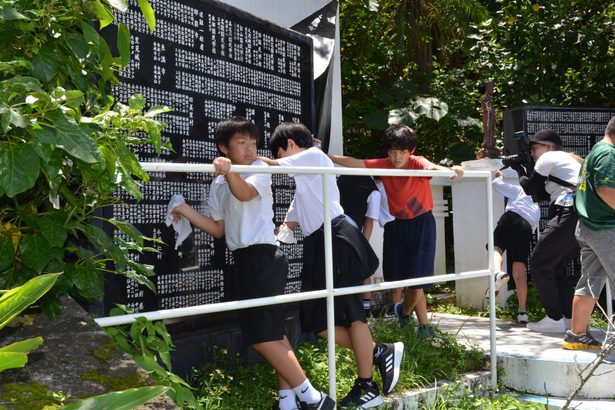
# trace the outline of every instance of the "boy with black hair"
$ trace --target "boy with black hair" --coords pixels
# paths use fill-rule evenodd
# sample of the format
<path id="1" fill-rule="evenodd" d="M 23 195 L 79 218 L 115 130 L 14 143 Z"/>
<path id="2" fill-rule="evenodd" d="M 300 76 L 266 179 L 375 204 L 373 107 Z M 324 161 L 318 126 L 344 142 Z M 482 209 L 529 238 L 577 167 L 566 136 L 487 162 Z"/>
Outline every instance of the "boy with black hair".
<path id="1" fill-rule="evenodd" d="M 375 344 L 368 326 L 360 294 L 335 297 L 335 340 L 337 344 L 349 348 L 354 352 L 358 377 L 352 390 L 338 403 L 340 407 L 353 407 L 370 408 L 382 404 L 383 400 L 377 385 L 372 381 L 372 365 L 376 364 L 382 377 L 384 394 L 390 393 L 398 381 L 400 364 L 403 356 L 403 343 L 385 344 Z M 292 229 L 300 225 L 304 238 L 302 281 L 302 290 L 325 289 L 324 209 L 322 176 L 317 174 L 293 174 L 296 185 L 295 195 L 284 224 Z M 334 284 L 336 288 L 361 285 L 364 279 L 374 273 L 378 263 L 378 259 L 362 234 L 347 218 L 339 202 L 339 193 L 334 176 L 330 174 L 330 214 L 333 248 Z M 276 160 L 261 158 L 270 165 L 291 166 L 333 167 L 332 162 L 321 150 L 313 146 L 313 138 L 307 127 L 299 123 L 284 123 L 275 128 L 268 145 Z M 326 299 L 318 299 L 309 303 L 309 309 L 302 310 L 302 324 L 304 331 L 312 331 L 323 338 L 327 336 Z"/>
<path id="2" fill-rule="evenodd" d="M 273 201 L 270 174 L 240 174 L 231 171 L 231 165 L 267 165 L 256 158 L 257 144 L 260 138 L 257 128 L 251 121 L 241 117 L 233 117 L 219 123 L 214 132 L 215 141 L 219 150 L 224 156 L 214 159 L 213 164 L 218 175 L 211 185 L 208 203 L 210 216 L 203 216 L 184 202 L 173 209 L 173 215 L 176 220 L 185 217 L 198 228 L 216 238 L 225 237 L 227 245 L 232 252 L 235 263 L 233 274 L 237 279 L 232 281 L 233 293 L 240 300 L 283 294 L 287 278 L 288 264 L 286 258 L 276 245 L 273 218 Z M 244 341 L 265 358 L 276 371 L 280 388 L 279 399 L 274 409 L 285 410 L 298 409 L 297 397 L 302 409 L 332 409 L 336 406 L 333 400 L 313 387 L 303 371 L 284 332 L 284 311 L 281 304 L 240 310 L 238 314 Z"/>
<path id="3" fill-rule="evenodd" d="M 394 238 L 393 247 L 395 280 L 400 280 L 434 275 L 434 267 L 436 232 L 435 219 L 432 214 L 433 200 L 430 184 L 430 177 L 404 177 L 380 176 L 385 188 L 389 206 L 389 212 L 396 218 L 393 222 Z M 364 160 L 346 156 L 328 155 L 334 163 L 348 167 L 420 170 L 450 170 L 448 168 L 434 164 L 423 157 L 413 155 L 418 144 L 416 133 L 410 127 L 403 125 L 396 125 L 388 128 L 383 135 L 383 145 L 388 157 L 384 158 Z M 414 310 L 420 325 L 419 331 L 423 337 L 432 337 L 433 331 L 428 325 L 426 300 L 423 289 L 434 286 L 429 284 L 404 288 L 404 302 L 396 304 L 395 311 L 402 327 L 406 326 L 409 315 Z M 455 173 L 454 179 L 463 177 L 463 169 L 457 165 L 451 168 Z"/>

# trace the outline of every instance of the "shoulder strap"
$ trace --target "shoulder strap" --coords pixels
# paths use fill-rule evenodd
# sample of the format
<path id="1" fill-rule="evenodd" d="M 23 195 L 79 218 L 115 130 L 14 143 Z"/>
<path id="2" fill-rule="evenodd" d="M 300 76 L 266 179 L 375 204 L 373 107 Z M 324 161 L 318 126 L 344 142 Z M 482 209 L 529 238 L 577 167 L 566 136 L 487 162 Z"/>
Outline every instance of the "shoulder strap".
<path id="1" fill-rule="evenodd" d="M 574 191 L 576 191 L 576 185 L 570 183 L 557 177 L 550 175 L 549 175 L 547 179 L 547 180 L 551 181 L 560 185 L 571 189 Z"/>

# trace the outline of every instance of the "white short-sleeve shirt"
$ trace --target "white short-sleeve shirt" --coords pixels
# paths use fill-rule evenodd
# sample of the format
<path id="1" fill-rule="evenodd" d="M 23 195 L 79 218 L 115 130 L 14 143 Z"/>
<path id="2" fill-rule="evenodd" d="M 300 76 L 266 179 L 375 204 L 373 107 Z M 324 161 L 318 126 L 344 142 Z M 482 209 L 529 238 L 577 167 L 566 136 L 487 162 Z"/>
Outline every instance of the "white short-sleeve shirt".
<path id="1" fill-rule="evenodd" d="M 216 221 L 224 220 L 225 238 L 228 248 L 234 250 L 247 247 L 256 244 L 276 244 L 276 239 L 274 234 L 273 211 L 273 199 L 271 187 L 271 174 L 241 174 L 242 178 L 256 189 L 259 195 L 249 201 L 240 201 L 232 194 L 224 176 L 221 175 L 215 178 L 211 184 L 208 202 L 210 217 Z M 250 165 L 267 166 L 264 162 L 257 160 Z"/>
<path id="2" fill-rule="evenodd" d="M 291 210 L 292 215 L 297 217 L 292 219 L 287 216 L 286 220 L 294 220 L 299 223 L 303 234 L 307 236 L 316 231 L 324 223 L 323 198 L 323 191 L 322 176 L 318 174 L 291 174 L 295 181 L 296 189 Z M 324 167 L 334 167 L 333 162 L 320 149 L 313 147 L 288 157 L 278 159 L 277 161 L 280 166 L 289 167 L 301 166 Z M 342 206 L 340 204 L 340 198 L 335 176 L 329 175 L 330 198 L 331 202 L 330 207 L 330 220 L 344 213 Z"/>
<path id="3" fill-rule="evenodd" d="M 538 159 L 534 167 L 534 171 L 545 177 L 554 176 L 571 184 L 576 186 L 581 164 L 567 152 L 559 151 L 548 151 L 543 153 Z M 571 189 L 554 182 L 548 181 L 545 185 L 546 192 L 550 195 L 550 202 L 556 202 L 562 196 L 569 193 Z"/>

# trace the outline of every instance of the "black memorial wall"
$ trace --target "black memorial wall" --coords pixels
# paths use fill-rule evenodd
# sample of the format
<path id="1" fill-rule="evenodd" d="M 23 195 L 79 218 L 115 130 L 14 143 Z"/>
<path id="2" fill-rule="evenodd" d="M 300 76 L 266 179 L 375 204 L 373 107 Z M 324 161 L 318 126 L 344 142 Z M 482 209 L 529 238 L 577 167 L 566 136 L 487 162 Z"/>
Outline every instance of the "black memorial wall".
<path id="1" fill-rule="evenodd" d="M 156 156 L 150 148 L 139 151 L 139 160 L 154 162 L 209 163 L 219 154 L 213 140 L 213 130 L 219 121 L 232 115 L 241 115 L 253 120 L 263 134 L 258 154 L 269 156 L 266 144 L 275 126 L 284 121 L 299 121 L 314 129 L 314 104 L 312 70 L 312 40 L 308 37 L 265 21 L 222 3 L 206 0 L 149 0 L 158 19 L 155 31 L 151 33 L 135 1 L 131 1 L 128 11 L 117 15 L 118 21 L 129 26 L 131 31 L 131 64 L 119 74 L 120 83 L 111 89 L 118 102 L 125 102 L 135 93 L 143 94 L 149 106 L 166 105 L 174 110 L 159 117 L 166 125 L 162 138 L 172 144 L 173 151 Z M 150 174 L 152 180 L 143 186 L 144 199 L 138 204 L 123 191 L 117 194 L 123 203 L 106 210 L 106 216 L 131 222 L 147 236 L 162 240 L 164 244 L 152 244 L 160 253 L 133 254 L 134 259 L 154 266 L 157 293 L 153 294 L 130 280 L 114 279 L 107 285 L 101 314 L 105 314 L 117 303 L 125 304 L 137 312 L 191 306 L 228 300 L 229 269 L 233 259 L 223 243 L 195 229 L 186 241 L 175 251 L 175 232 L 164 224 L 168 201 L 173 193 L 182 194 L 187 202 L 203 213 L 207 213 L 206 202 L 211 176 L 205 173 L 174 173 L 158 172 Z M 276 173 L 273 177 L 274 209 L 276 225 L 282 222 L 294 191 L 294 184 L 291 178 Z M 298 291 L 302 244 L 300 240 L 297 245 L 282 245 L 290 263 L 287 293 Z M 114 41 L 116 27 L 102 30 L 111 45 Z M 113 235 L 123 235 L 117 230 Z"/>

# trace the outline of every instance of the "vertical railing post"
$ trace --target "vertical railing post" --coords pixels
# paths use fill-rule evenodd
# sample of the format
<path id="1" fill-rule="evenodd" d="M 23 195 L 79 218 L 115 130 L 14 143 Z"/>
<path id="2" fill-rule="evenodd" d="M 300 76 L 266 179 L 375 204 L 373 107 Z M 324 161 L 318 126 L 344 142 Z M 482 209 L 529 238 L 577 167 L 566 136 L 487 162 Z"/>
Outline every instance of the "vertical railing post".
<path id="1" fill-rule="evenodd" d="M 335 350 L 335 330 L 334 307 L 334 292 L 332 245 L 332 241 L 330 203 L 330 190 L 329 175 L 325 171 L 322 175 L 323 181 L 323 201 L 324 223 L 324 238 L 325 260 L 326 283 L 327 297 L 326 295 L 327 317 L 327 337 L 328 359 L 329 383 L 329 396 L 335 400 L 336 398 L 336 373 Z"/>
<path id="2" fill-rule="evenodd" d="M 493 227 L 493 195 L 491 181 L 490 177 L 485 177 L 487 196 L 487 219 L 488 259 L 489 269 L 491 273 L 489 277 L 489 306 L 490 328 L 490 359 L 491 381 L 491 385 L 494 390 L 497 386 L 497 356 L 496 333 L 495 293 L 494 266 L 494 250 Z"/>

